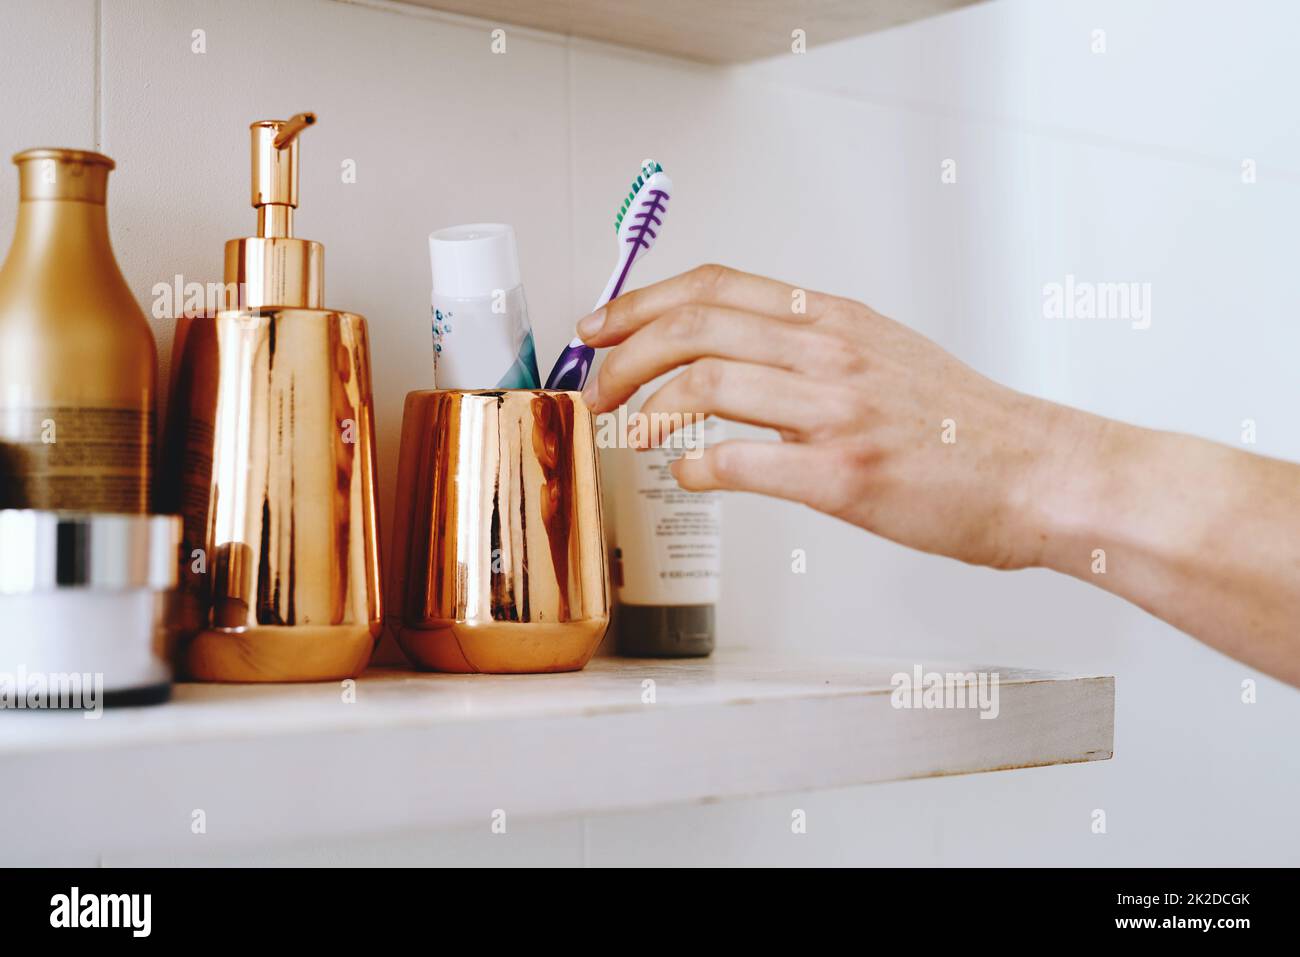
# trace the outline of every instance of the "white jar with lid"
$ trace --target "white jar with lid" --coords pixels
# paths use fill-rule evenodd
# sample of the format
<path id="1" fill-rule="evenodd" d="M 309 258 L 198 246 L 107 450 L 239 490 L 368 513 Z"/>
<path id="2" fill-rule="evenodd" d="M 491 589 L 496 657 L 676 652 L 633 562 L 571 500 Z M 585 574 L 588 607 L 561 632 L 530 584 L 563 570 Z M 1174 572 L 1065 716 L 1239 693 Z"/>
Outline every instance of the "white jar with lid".
<path id="1" fill-rule="evenodd" d="M 53 692 L 74 676 L 93 679 L 108 704 L 151 703 L 168 699 L 172 680 L 169 606 L 177 580 L 181 528 L 179 518 L 170 516 L 18 510 L 0 510 L 0 697 L 0 707 L 30 707 L 38 698 L 29 692 L 43 684 L 51 701 L 34 707 L 56 706 Z"/>

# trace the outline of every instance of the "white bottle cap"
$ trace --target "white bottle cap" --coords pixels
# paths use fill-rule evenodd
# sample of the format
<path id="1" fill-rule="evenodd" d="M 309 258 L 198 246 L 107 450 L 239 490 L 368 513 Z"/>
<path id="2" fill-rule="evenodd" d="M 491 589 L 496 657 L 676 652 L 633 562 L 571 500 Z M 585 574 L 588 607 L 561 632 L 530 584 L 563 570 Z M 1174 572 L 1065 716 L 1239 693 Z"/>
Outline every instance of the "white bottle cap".
<path id="1" fill-rule="evenodd" d="M 455 298 L 478 298 L 492 296 L 496 290 L 510 290 L 522 284 L 514 230 L 507 224 L 479 223 L 445 228 L 431 233 L 429 239 L 433 278 L 433 291 L 438 297 Z"/>

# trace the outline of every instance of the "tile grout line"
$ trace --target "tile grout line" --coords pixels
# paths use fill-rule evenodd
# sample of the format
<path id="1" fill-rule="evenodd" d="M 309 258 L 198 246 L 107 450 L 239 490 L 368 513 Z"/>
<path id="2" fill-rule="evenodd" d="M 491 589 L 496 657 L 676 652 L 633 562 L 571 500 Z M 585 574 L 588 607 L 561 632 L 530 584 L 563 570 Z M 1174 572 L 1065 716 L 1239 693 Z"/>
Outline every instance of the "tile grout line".
<path id="1" fill-rule="evenodd" d="M 578 259 L 576 247 L 577 192 L 576 187 L 576 141 L 575 66 L 572 39 L 566 37 L 565 50 L 565 111 L 567 126 L 566 140 L 568 175 L 567 179 L 568 193 L 568 251 L 570 259 L 570 285 L 568 307 L 571 315 L 580 307 L 577 297 L 578 283 Z M 564 348 L 573 336 L 567 327 L 564 331 L 565 339 L 560 348 Z"/>
<path id="2" fill-rule="evenodd" d="M 102 73 L 103 69 L 103 0 L 96 0 L 95 7 L 94 39 L 93 94 L 94 151 L 102 153 L 103 147 Z"/>

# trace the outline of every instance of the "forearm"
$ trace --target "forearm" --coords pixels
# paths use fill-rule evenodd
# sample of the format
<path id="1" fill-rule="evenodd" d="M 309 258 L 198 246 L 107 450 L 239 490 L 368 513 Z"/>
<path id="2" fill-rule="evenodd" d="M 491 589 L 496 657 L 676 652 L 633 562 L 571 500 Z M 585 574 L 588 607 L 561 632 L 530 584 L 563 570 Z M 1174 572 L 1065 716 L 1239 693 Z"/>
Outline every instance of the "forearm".
<path id="1" fill-rule="evenodd" d="M 1062 414 L 1058 457 L 1043 488 L 1041 565 L 1090 582 L 1127 599 L 1211 646 L 1292 683 L 1300 686 L 1300 466 L 1247 453 L 1193 437 L 1143 429 L 1071 411 Z"/>
<path id="2" fill-rule="evenodd" d="M 621 296 L 577 326 L 587 345 L 613 350 L 583 394 L 595 412 L 613 410 L 646 383 L 680 366 L 685 369 L 650 397 L 640 411 L 648 415 L 711 414 L 774 429 L 783 441 L 732 440 L 674 464 L 674 475 L 687 490 L 732 489 L 795 500 L 912 548 L 998 568 L 1049 567 L 1108 589 L 1226 653 L 1300 686 L 1300 466 L 1250 455 L 1190 437 L 1138 429 L 1014 392 L 979 375 L 918 334 L 861 304 L 713 265 Z"/>

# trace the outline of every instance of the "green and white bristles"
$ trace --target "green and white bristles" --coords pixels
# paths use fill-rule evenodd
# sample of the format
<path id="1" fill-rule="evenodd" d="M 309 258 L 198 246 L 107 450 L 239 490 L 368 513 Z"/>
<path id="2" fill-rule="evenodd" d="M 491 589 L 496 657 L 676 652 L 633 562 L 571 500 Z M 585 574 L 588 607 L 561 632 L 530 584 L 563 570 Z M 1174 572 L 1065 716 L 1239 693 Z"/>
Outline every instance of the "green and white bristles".
<path id="1" fill-rule="evenodd" d="M 615 224 L 616 232 L 620 229 L 624 218 L 630 208 L 637 193 L 652 175 L 663 171 L 663 167 L 657 162 L 649 158 L 643 161 L 639 174 L 633 182 L 629 193 L 617 215 Z"/>

